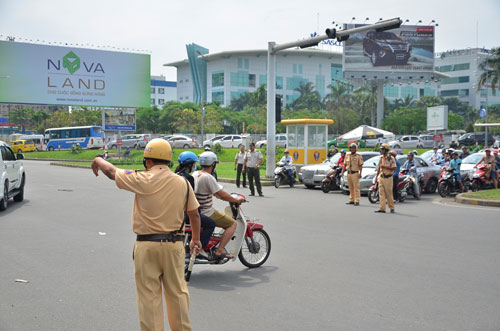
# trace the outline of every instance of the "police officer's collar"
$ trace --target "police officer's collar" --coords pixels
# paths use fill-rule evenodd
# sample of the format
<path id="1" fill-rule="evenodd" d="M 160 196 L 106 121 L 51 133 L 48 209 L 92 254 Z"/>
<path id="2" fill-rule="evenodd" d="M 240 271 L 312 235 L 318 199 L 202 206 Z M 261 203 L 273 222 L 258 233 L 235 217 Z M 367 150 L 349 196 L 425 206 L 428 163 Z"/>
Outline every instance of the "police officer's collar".
<path id="1" fill-rule="evenodd" d="M 170 170 L 170 168 L 165 164 L 155 164 L 157 165 L 153 165 L 149 170 Z"/>

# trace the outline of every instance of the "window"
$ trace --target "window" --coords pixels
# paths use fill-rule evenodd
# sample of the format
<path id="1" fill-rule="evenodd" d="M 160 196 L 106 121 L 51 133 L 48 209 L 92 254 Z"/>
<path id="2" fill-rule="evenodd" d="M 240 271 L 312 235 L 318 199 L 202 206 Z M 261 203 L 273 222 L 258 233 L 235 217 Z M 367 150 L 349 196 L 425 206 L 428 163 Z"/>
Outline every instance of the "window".
<path id="1" fill-rule="evenodd" d="M 219 102 L 222 106 L 224 103 L 224 91 L 212 91 L 212 102 Z"/>
<path id="2" fill-rule="evenodd" d="M 399 88 L 396 86 L 386 86 L 388 85 L 384 86 L 384 95 L 387 97 L 394 98 L 398 98 L 399 96 Z"/>
<path id="3" fill-rule="evenodd" d="M 164 94 L 165 90 L 164 88 L 158 88 L 158 93 L 160 94 Z"/>
<path id="4" fill-rule="evenodd" d="M 277 76 L 276 79 L 276 89 L 283 89 L 283 77 L 281 76 Z"/>
<path id="5" fill-rule="evenodd" d="M 249 77 L 248 79 L 249 85 L 247 86 L 252 87 L 256 87 L 256 75 L 254 74 L 249 74 Z"/>
<path id="6" fill-rule="evenodd" d="M 223 140 L 226 141 L 232 140 L 232 136 L 226 136 L 226 138 L 225 136 Z"/>
<path id="7" fill-rule="evenodd" d="M 293 76 L 295 77 L 288 77 L 287 80 L 287 84 L 286 89 L 289 90 L 294 90 L 298 88 L 302 84 L 300 83 L 306 84 L 309 82 L 308 80 L 298 76 Z"/>
<path id="8" fill-rule="evenodd" d="M 13 152 L 9 147 L 5 146 L 0 146 L 2 157 L 3 160 L 6 161 L 14 161 L 16 160 L 15 156 Z"/>
<path id="9" fill-rule="evenodd" d="M 301 64 L 299 64 L 298 67 L 299 74 L 303 74 L 303 65 Z"/>
<path id="10" fill-rule="evenodd" d="M 311 124 L 308 128 L 308 146 L 309 148 L 314 147 L 324 148 L 326 145 L 326 139 L 325 126 L 311 126 Z"/>
<path id="11" fill-rule="evenodd" d="M 151 98 L 151 104 L 154 105 L 155 103 L 155 99 L 153 98 Z"/>
<path id="12" fill-rule="evenodd" d="M 470 77 L 468 76 L 459 76 L 461 77 L 457 77 L 445 78 L 441 80 L 441 84 L 452 84 L 463 83 L 467 83 L 470 81 Z"/>
<path id="13" fill-rule="evenodd" d="M 155 88 L 153 87 L 151 87 L 151 94 L 154 94 L 155 92 Z"/>
<path id="14" fill-rule="evenodd" d="M 249 87 L 249 76 L 248 72 L 244 71 L 238 71 L 237 73 L 231 72 L 230 75 L 230 82 L 231 86 L 238 87 Z"/>
<path id="15" fill-rule="evenodd" d="M 304 136 L 304 127 L 303 125 L 299 126 L 292 125 L 288 126 L 288 133 L 289 139 L 288 144 L 290 148 L 297 147 L 304 147 L 304 141 L 305 143 Z"/>
<path id="16" fill-rule="evenodd" d="M 163 105 L 164 103 L 164 99 L 158 99 L 158 103 L 159 105 Z"/>
<path id="17" fill-rule="evenodd" d="M 293 64 L 293 73 L 296 74 L 297 72 L 297 64 Z"/>
<path id="18" fill-rule="evenodd" d="M 457 71 L 466 70 L 470 69 L 470 64 L 468 63 L 463 63 L 461 64 L 448 65 L 440 66 L 435 67 L 436 71 L 443 72 Z"/>
<path id="19" fill-rule="evenodd" d="M 249 61 L 250 60 L 246 59 L 244 61 L 244 67 L 245 69 L 249 69 Z"/>
<path id="20" fill-rule="evenodd" d="M 241 58 L 239 58 L 237 59 L 238 67 L 239 69 L 243 68 L 243 62 Z"/>
<path id="21" fill-rule="evenodd" d="M 217 87 L 224 86 L 224 72 L 216 72 L 212 73 L 212 87 Z"/>

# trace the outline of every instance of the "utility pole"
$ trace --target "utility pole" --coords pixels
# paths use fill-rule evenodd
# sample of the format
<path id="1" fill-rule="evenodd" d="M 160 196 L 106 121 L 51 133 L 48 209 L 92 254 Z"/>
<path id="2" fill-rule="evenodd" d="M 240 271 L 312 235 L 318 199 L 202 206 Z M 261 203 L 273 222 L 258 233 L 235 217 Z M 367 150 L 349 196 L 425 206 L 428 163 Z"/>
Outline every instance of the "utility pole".
<path id="1" fill-rule="evenodd" d="M 403 21 L 399 18 L 395 18 L 351 29 L 337 31 L 336 29 L 326 29 L 325 34 L 310 38 L 298 41 L 281 44 L 277 44 L 274 42 L 268 42 L 267 88 L 267 147 L 266 178 L 273 178 L 274 174 L 275 148 L 275 119 L 275 105 L 276 57 L 276 53 L 282 50 L 297 47 L 304 48 L 317 46 L 321 41 L 336 38 L 339 42 L 347 40 L 351 34 L 375 29 L 378 32 L 384 31 L 400 27 Z"/>

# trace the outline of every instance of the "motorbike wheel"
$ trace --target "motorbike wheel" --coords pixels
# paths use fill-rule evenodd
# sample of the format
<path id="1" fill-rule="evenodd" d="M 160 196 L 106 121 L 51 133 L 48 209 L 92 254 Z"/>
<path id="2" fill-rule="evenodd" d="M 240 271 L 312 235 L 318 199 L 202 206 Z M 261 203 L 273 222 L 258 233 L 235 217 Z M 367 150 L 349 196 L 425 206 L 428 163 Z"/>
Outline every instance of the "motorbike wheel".
<path id="1" fill-rule="evenodd" d="M 479 191 L 480 187 L 479 183 L 476 181 L 474 181 L 471 185 L 470 187 L 472 192 L 476 192 Z"/>
<path id="2" fill-rule="evenodd" d="M 471 185 L 470 181 L 464 181 L 463 184 L 464 193 L 468 192 L 471 186 Z"/>
<path id="3" fill-rule="evenodd" d="M 330 191 L 330 182 L 323 182 L 321 185 L 321 190 L 325 193 L 329 193 Z"/>
<path id="4" fill-rule="evenodd" d="M 449 195 L 449 186 L 448 182 L 444 181 L 443 181 L 438 184 L 438 192 L 440 195 L 440 196 L 444 198 L 445 197 Z"/>
<path id="5" fill-rule="evenodd" d="M 274 183 L 275 188 L 279 188 L 281 180 L 281 178 L 277 177 L 279 178 L 275 178 Z"/>
<path id="6" fill-rule="evenodd" d="M 271 243 L 270 238 L 266 231 L 262 229 L 254 229 L 253 232 L 253 239 L 256 245 L 257 251 L 253 254 L 248 246 L 246 238 L 244 242 L 238 255 L 240 262 L 244 265 L 249 268 L 255 268 L 260 266 L 265 263 L 269 256 L 271 251 Z"/>
<path id="7" fill-rule="evenodd" d="M 369 190 L 368 195 L 368 199 L 371 203 L 375 203 L 379 202 L 379 194 L 378 190 Z"/>

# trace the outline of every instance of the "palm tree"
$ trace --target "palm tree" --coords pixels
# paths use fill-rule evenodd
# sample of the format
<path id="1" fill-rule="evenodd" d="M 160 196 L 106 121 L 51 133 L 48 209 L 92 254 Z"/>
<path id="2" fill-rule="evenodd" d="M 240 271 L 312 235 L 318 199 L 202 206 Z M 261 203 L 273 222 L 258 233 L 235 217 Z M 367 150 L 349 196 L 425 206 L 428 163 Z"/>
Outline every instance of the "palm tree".
<path id="1" fill-rule="evenodd" d="M 323 109 L 323 103 L 321 102 L 321 98 L 318 92 L 315 91 L 313 83 L 311 82 L 304 83 L 302 82 L 299 87 L 294 90 L 299 92 L 300 96 L 292 103 L 291 108 L 295 110 L 306 109 L 312 110 L 313 109 Z"/>
<path id="2" fill-rule="evenodd" d="M 492 56 L 485 59 L 479 66 L 480 69 L 485 71 L 481 75 L 478 82 L 477 90 L 480 91 L 484 84 L 489 80 L 491 87 L 493 95 L 496 95 L 496 86 L 500 81 L 500 47 L 497 48 L 493 48 L 491 51 Z"/>
<path id="3" fill-rule="evenodd" d="M 375 83 L 370 85 L 365 85 L 355 90 L 355 93 L 361 94 L 361 105 L 363 113 L 369 110 L 370 112 L 370 122 L 371 126 L 375 126 L 376 120 L 377 95 L 377 87 Z"/>
<path id="4" fill-rule="evenodd" d="M 324 102 L 328 109 L 337 109 L 341 107 L 348 107 L 352 105 L 352 96 L 348 87 L 342 84 L 335 84 L 333 85 L 328 85 L 329 90 L 330 88 L 330 93 L 325 96 Z"/>

